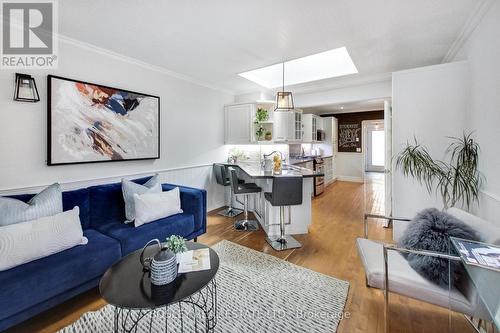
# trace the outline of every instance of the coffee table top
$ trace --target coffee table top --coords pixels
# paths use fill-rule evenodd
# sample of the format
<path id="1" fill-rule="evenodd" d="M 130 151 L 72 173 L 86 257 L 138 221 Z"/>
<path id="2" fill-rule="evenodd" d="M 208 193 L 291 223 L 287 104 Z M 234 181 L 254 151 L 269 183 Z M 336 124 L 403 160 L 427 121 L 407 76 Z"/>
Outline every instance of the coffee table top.
<path id="1" fill-rule="evenodd" d="M 216 252 L 207 246 L 199 243 L 191 242 L 186 242 L 188 250 L 193 250 L 205 248 L 209 248 L 211 269 L 202 271 L 184 273 L 180 273 L 174 281 L 164 286 L 157 286 L 150 283 L 149 272 L 144 272 L 140 260 L 141 249 L 127 255 L 108 269 L 100 280 L 99 288 L 101 296 L 109 303 L 122 308 L 137 309 L 154 308 L 164 306 L 181 301 L 185 298 L 190 296 L 202 289 L 215 277 L 219 267 L 219 258 Z M 151 256 L 158 247 L 150 246 L 145 252 L 145 257 Z"/>

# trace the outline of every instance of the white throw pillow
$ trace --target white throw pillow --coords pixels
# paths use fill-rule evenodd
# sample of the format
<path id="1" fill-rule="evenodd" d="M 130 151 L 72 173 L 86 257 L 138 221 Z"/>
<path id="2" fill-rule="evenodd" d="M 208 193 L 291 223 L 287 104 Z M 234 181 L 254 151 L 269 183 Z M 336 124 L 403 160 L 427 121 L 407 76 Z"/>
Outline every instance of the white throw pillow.
<path id="1" fill-rule="evenodd" d="M 67 211 L 51 216 L 44 217 L 31 221 L 18 223 L 6 226 L 0 227 L 0 271 L 6 270 L 16 266 L 66 250 L 75 246 L 88 243 L 88 239 L 84 237 L 79 217 L 79 207 L 75 206 L 72 210 Z"/>
<path id="2" fill-rule="evenodd" d="M 146 223 L 147 223 L 176 214 L 182 213 L 180 198 L 180 191 L 178 187 L 171 190 L 159 193 L 147 193 L 140 195 L 134 193 L 135 213 L 135 222 L 134 220 L 135 227 L 138 227 Z"/>

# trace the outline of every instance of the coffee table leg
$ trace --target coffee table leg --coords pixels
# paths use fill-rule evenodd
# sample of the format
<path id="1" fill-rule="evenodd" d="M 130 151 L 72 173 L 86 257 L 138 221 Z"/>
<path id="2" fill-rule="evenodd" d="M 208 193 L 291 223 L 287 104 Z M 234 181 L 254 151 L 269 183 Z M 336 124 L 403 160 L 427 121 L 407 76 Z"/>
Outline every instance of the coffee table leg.
<path id="1" fill-rule="evenodd" d="M 204 289 L 199 291 L 195 298 L 191 297 L 178 303 L 179 309 L 179 316 L 181 332 L 184 332 L 184 314 L 183 303 L 186 303 L 192 306 L 195 323 L 195 332 L 198 332 L 198 323 L 196 309 L 200 310 L 203 314 L 205 318 L 205 332 L 213 332 L 217 323 L 218 310 L 217 305 L 217 285 L 215 277 Z M 152 327 L 155 315 L 155 310 L 132 310 L 114 307 L 114 325 L 113 329 L 114 333 L 123 332 L 129 333 L 133 332 L 137 332 L 139 323 L 143 319 L 148 320 L 146 315 L 150 314 L 149 323 L 149 332 L 152 332 Z M 168 304 L 165 308 L 165 333 L 168 333 Z M 128 311 L 125 315 L 124 311 Z"/>
<path id="2" fill-rule="evenodd" d="M 114 307 L 114 332 L 117 333 L 119 332 L 119 314 L 121 310 L 117 307 Z"/>

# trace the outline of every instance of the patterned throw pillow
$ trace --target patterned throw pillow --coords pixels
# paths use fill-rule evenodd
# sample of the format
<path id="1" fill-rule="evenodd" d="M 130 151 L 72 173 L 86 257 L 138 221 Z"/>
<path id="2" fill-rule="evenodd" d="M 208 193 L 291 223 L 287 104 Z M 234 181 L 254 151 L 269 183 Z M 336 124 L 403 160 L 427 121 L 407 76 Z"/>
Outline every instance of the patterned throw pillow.
<path id="1" fill-rule="evenodd" d="M 158 173 L 157 173 L 143 185 L 141 185 L 126 179 L 122 179 L 122 191 L 125 204 L 125 211 L 126 219 L 125 223 L 130 223 L 134 221 L 135 217 L 135 212 L 134 193 L 139 195 L 147 193 L 158 193 L 162 192 L 162 189 Z"/>
<path id="2" fill-rule="evenodd" d="M 58 183 L 54 183 L 36 195 L 26 203 L 20 200 L 12 198 L 0 197 L 0 226 L 4 226 L 33 220 L 62 213 L 63 209 L 62 200 L 62 194 L 60 186 Z"/>

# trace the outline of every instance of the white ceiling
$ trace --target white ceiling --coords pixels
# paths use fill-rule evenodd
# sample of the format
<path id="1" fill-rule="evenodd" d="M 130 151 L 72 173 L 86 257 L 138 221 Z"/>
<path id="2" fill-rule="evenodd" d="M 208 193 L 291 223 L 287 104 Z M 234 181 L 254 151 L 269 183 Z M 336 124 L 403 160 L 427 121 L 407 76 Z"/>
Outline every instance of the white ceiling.
<path id="1" fill-rule="evenodd" d="M 260 90 L 260 86 L 236 75 L 242 72 L 336 48 L 346 46 L 359 72 L 353 75 L 372 75 L 421 66 L 440 63 L 479 2 L 475 0 L 275 0 L 212 0 L 208 1 L 182 0 L 150 0 L 146 1 L 132 0 L 59 0 L 59 30 L 62 35 L 101 47 L 190 77 L 201 82 L 237 93 Z"/>

